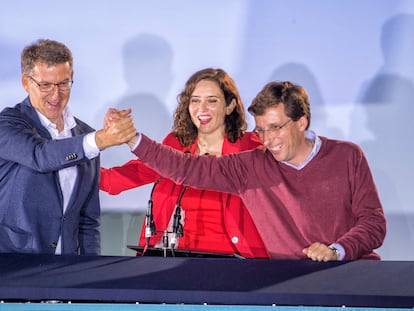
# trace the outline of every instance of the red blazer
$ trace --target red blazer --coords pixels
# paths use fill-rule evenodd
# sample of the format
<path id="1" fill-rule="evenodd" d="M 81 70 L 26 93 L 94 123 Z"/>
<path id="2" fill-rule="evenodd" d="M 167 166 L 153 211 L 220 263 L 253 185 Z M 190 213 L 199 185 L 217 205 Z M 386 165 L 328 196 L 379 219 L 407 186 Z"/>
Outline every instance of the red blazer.
<path id="1" fill-rule="evenodd" d="M 269 258 L 268 252 L 265 248 L 259 233 L 254 224 L 249 213 L 239 197 L 234 195 L 223 193 L 222 205 L 223 209 L 225 231 L 229 239 L 232 243 L 234 250 L 242 256 L 248 258 Z M 140 160 L 134 159 L 119 167 L 115 167 L 107 169 L 101 167 L 100 189 L 111 194 L 117 194 L 125 190 L 137 187 L 146 184 L 156 182 L 160 177 L 160 175 L 146 166 Z M 162 238 L 162 230 L 166 228 L 173 214 L 178 197 L 183 189 L 183 185 L 178 185 L 169 179 L 161 178 L 159 184 L 155 187 L 153 195 L 153 206 L 154 220 L 157 230 L 159 230 L 155 236 L 151 237 L 150 246 L 152 246 Z M 226 137 L 223 144 L 222 154 L 236 153 L 240 151 L 253 149 L 261 145 L 260 140 L 252 133 L 247 133 L 234 143 L 229 142 Z M 164 140 L 163 143 L 183 152 L 189 151 L 192 155 L 196 152 L 197 141 L 192 145 L 188 147 L 183 147 L 171 132 Z M 140 238 L 139 245 L 145 246 L 145 225 L 143 225 Z M 210 248 L 201 250 L 206 251 L 215 252 L 217 247 L 215 243 L 211 243 Z M 179 249 L 189 249 L 180 240 Z M 194 196 L 194 191 L 198 191 L 201 195 L 202 190 L 191 188 Z"/>

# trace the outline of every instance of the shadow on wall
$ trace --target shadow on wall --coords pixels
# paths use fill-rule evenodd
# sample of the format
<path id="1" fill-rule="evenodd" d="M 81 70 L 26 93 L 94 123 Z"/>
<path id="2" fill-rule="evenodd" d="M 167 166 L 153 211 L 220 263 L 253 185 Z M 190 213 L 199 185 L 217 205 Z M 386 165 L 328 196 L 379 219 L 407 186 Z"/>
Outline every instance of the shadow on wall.
<path id="1" fill-rule="evenodd" d="M 169 91 L 172 78 L 171 70 L 173 53 L 171 47 L 163 38 L 150 34 L 139 34 L 126 42 L 123 47 L 122 53 L 124 77 L 127 87 L 125 94 L 123 95 L 111 105 L 119 109 L 132 108 L 132 114 L 138 130 L 149 135 L 154 139 L 160 141 L 168 134 L 171 129 L 172 123 L 172 118 L 165 105 L 164 101 Z M 113 148 L 105 151 L 102 155 L 105 165 L 120 165 L 134 156 L 128 154 L 121 154 L 117 148 Z M 106 109 L 98 116 L 98 120 L 103 120 Z M 165 121 L 171 119 L 171 124 Z"/>
<path id="2" fill-rule="evenodd" d="M 413 215 L 412 204 L 414 200 L 412 182 L 414 174 L 414 168 L 411 164 L 414 146 L 411 142 L 412 138 L 411 124 L 414 107 L 412 103 L 414 96 L 414 36 L 414 15 L 402 14 L 390 18 L 383 26 L 381 36 L 381 45 L 384 63 L 375 75 L 365 83 L 357 99 L 358 104 L 354 112 L 357 115 L 364 115 L 366 125 L 356 124 L 350 128 L 357 129 L 362 126 L 366 126 L 371 133 L 370 138 L 360 144 L 368 158 L 380 195 L 388 222 L 387 236 L 384 245 L 379 251 L 383 259 L 396 260 L 414 260 L 414 248 L 405 246 L 414 244 L 414 226 L 410 225 L 410 214 Z"/>
<path id="3" fill-rule="evenodd" d="M 172 68 L 173 51 L 167 41 L 160 37 L 152 34 L 139 34 L 126 42 L 122 50 L 124 75 L 127 87 L 126 93 L 111 105 L 119 109 L 132 108 L 132 114 L 138 131 L 149 134 L 155 140 L 160 141 L 170 132 L 172 124 L 172 117 L 163 102 L 168 94 L 172 78 L 171 66 Z M 101 192 L 101 202 L 104 209 L 116 209 L 123 208 L 132 209 L 137 211 L 145 209 L 150 192 L 150 186 L 146 185 L 139 188 L 129 190 L 114 197 Z M 120 147 L 110 148 L 102 153 L 102 166 L 106 167 L 119 166 L 130 160 L 135 158 L 126 145 Z M 103 120 L 106 110 L 99 113 L 98 120 Z M 140 228 L 136 228 L 138 233 Z M 131 203 L 135 205 L 130 207 Z"/>
<path id="4" fill-rule="evenodd" d="M 19 45 L 14 42 L 10 42 L 10 40 L 0 37 L 0 54 L 1 52 L 0 62 L 0 111 L 7 107 L 13 106 L 22 101 L 27 95 L 21 84 L 21 78 L 20 57 L 23 44 Z"/>
<path id="5" fill-rule="evenodd" d="M 20 76 L 20 57 L 21 49 L 16 46 L 4 40 L 0 40 L 0 49 L 1 53 L 0 62 L 0 80 L 2 81 L 6 80 L 13 79 Z"/>

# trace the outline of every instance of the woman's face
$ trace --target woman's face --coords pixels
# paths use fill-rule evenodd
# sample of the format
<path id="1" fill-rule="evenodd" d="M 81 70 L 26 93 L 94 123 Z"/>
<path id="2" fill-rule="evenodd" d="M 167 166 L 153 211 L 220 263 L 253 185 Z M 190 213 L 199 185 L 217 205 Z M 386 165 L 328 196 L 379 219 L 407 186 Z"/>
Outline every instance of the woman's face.
<path id="1" fill-rule="evenodd" d="M 192 121 L 197 128 L 199 134 L 216 134 L 221 133 L 224 137 L 225 131 L 225 116 L 231 113 L 234 109 L 234 105 L 226 106 L 226 102 L 224 97 L 224 93 L 216 82 L 208 80 L 200 80 L 197 84 L 190 98 L 189 111 Z"/>

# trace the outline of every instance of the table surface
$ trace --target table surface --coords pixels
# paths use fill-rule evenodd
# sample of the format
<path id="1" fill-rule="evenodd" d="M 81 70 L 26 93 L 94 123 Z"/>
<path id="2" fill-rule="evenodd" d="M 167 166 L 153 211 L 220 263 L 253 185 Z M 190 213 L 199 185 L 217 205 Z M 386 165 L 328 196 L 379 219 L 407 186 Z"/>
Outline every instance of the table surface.
<path id="1" fill-rule="evenodd" d="M 0 299 L 4 301 L 46 301 L 50 300 L 88 302 L 192 304 L 224 305 L 291 306 L 360 307 L 389 308 L 414 308 L 414 261 L 360 261 L 319 263 L 308 260 L 297 261 L 223 258 L 185 258 L 94 256 L 67 256 L 12 254 L 0 254 Z"/>

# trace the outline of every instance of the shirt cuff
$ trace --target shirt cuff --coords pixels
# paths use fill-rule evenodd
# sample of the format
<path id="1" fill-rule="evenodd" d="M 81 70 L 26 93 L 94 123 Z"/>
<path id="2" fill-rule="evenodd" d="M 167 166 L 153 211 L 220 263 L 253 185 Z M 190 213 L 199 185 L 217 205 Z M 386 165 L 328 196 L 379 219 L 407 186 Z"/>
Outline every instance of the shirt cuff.
<path id="1" fill-rule="evenodd" d="M 140 143 L 142 139 L 142 135 L 138 132 L 136 132 L 137 141 L 136 142 L 131 148 L 130 146 L 131 151 L 133 151 L 137 148 Z"/>
<path id="2" fill-rule="evenodd" d="M 339 253 L 339 255 L 338 260 L 341 261 L 344 259 L 345 255 L 345 250 L 340 244 L 336 243 L 332 243 L 330 246 L 334 247 Z"/>
<path id="3" fill-rule="evenodd" d="M 83 141 L 83 147 L 85 154 L 85 155 L 88 159 L 92 159 L 96 157 L 100 154 L 100 151 L 96 143 L 95 137 L 96 133 L 97 132 L 93 132 L 85 135 Z"/>

